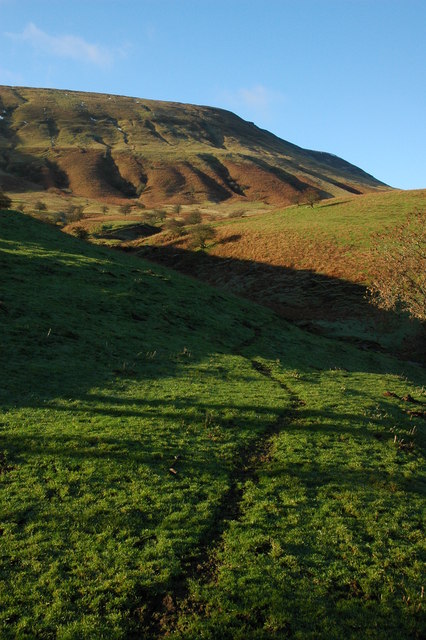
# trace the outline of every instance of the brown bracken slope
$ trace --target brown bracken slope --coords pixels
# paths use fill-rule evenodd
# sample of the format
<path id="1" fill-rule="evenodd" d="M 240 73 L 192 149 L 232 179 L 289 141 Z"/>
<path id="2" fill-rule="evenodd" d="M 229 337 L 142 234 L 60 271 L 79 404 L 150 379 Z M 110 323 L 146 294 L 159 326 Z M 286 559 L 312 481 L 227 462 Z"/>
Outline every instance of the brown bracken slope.
<path id="1" fill-rule="evenodd" d="M 235 200 L 264 202 L 270 204 L 289 204 L 312 189 L 322 198 L 387 189 L 385 185 L 355 166 L 331 154 L 305 150 L 281 139 L 225 110 L 215 108 L 110 95 L 57 90 L 0 86 L 0 186 L 7 190 L 20 191 L 54 187 L 82 196 L 107 200 L 131 198 L 148 206 L 170 203 L 189 204 Z"/>

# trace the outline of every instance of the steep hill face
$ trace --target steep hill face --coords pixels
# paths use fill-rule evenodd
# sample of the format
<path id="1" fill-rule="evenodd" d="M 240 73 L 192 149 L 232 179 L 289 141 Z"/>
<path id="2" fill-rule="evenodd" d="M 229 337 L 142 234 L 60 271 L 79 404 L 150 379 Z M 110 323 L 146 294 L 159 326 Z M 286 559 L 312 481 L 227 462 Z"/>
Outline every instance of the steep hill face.
<path id="1" fill-rule="evenodd" d="M 324 197 L 386 189 L 385 185 L 355 166 L 331 154 L 305 150 L 281 139 L 225 110 L 207 107 L 110 95 L 46 89 L 21 88 L 2 86 L 0 90 L 0 185 L 7 189 L 25 191 L 36 187 L 68 189 L 74 194 L 94 198 L 138 198 L 143 204 L 220 202 L 233 199 L 286 205 L 311 190 Z"/>

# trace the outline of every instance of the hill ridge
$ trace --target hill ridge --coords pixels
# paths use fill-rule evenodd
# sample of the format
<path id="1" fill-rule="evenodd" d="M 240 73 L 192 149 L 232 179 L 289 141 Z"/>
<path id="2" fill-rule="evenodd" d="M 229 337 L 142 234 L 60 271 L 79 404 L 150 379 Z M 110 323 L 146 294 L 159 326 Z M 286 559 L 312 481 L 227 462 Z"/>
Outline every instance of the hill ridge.
<path id="1" fill-rule="evenodd" d="M 259 201 L 271 204 L 288 204 L 311 189 L 321 197 L 388 189 L 386 185 L 347 161 L 326 152 L 305 149 L 285 140 L 223 108 L 106 94 L 50 89 L 3 86 L 0 90 L 0 184 L 5 188 L 26 190 L 52 187 L 69 190 L 76 195 L 101 199 L 116 198 L 131 198 L 147 206 L 170 203 L 192 204 L 230 200 Z M 226 171 L 220 171 L 205 159 L 206 154 L 211 155 Z"/>

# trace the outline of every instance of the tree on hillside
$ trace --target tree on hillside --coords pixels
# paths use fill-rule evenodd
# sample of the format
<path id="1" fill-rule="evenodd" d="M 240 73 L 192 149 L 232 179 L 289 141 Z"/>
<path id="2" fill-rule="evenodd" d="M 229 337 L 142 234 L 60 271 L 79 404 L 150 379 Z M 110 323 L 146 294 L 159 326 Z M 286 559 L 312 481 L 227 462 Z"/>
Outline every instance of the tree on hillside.
<path id="1" fill-rule="evenodd" d="M 167 214 L 165 210 L 161 209 L 154 209 L 154 211 L 153 212 L 156 218 L 156 221 L 161 222 L 163 222 L 166 218 Z"/>
<path id="2" fill-rule="evenodd" d="M 119 209 L 120 213 L 124 215 L 128 215 L 131 211 L 132 206 L 128 203 L 124 203 L 126 204 L 121 205 Z"/>
<path id="3" fill-rule="evenodd" d="M 304 203 L 305 201 L 312 208 L 313 208 L 315 204 L 319 202 L 321 200 L 321 196 L 319 192 L 315 189 L 309 188 L 303 194 Z"/>
<path id="4" fill-rule="evenodd" d="M 147 212 L 143 215 L 143 221 L 149 224 L 153 225 L 159 222 L 160 222 L 164 221 L 166 217 L 166 213 L 164 210 L 154 209 L 154 210 Z"/>
<path id="5" fill-rule="evenodd" d="M 67 215 L 66 213 L 62 211 L 57 211 L 59 212 L 53 212 L 51 217 L 50 219 L 52 223 L 56 225 L 65 226 L 67 223 Z"/>
<path id="6" fill-rule="evenodd" d="M 8 209 L 10 208 L 12 204 L 12 200 L 1 190 L 0 191 L 0 209 Z"/>
<path id="7" fill-rule="evenodd" d="M 198 247 L 202 249 L 206 248 L 206 242 L 216 237 L 216 231 L 211 225 L 205 224 L 197 224 L 192 227 L 191 232 L 191 243 L 193 247 Z"/>
<path id="8" fill-rule="evenodd" d="M 194 210 L 184 215 L 184 221 L 186 225 L 193 225 L 200 224 L 202 221 L 202 217 L 201 213 L 197 210 Z"/>
<path id="9" fill-rule="evenodd" d="M 88 238 L 89 234 L 88 230 L 86 228 L 81 225 L 76 225 L 71 229 L 71 234 L 75 236 L 80 239 L 84 240 Z"/>
<path id="10" fill-rule="evenodd" d="M 81 220 L 84 216 L 84 207 L 85 206 L 81 205 L 70 204 L 67 209 L 66 214 L 66 222 L 71 223 L 71 222 L 75 222 Z"/>
<path id="11" fill-rule="evenodd" d="M 409 214 L 404 222 L 395 228 L 386 230 L 375 236 L 375 243 L 371 252 L 375 267 L 375 275 L 369 288 L 370 300 L 379 307 L 385 309 L 404 309 L 414 318 L 426 321 L 426 211 L 416 211 Z"/>
<path id="12" fill-rule="evenodd" d="M 300 206 L 304 203 L 304 196 L 302 191 L 295 191 L 290 200 L 291 200 L 291 204 L 295 205 Z"/>
<path id="13" fill-rule="evenodd" d="M 172 218 L 165 221 L 164 230 L 168 232 L 171 237 L 181 237 L 184 233 L 184 225 L 183 221 Z"/>
<path id="14" fill-rule="evenodd" d="M 150 211 L 151 212 L 146 212 L 142 217 L 142 221 L 146 223 L 147 224 L 153 225 L 155 224 L 157 220 L 156 216 L 154 212 Z"/>

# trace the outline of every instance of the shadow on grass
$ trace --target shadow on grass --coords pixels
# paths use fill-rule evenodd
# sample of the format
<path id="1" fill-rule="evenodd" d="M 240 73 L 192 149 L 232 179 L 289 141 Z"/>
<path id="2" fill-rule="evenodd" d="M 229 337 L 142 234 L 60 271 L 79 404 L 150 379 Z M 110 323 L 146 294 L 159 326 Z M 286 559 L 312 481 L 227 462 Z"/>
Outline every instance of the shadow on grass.
<path id="1" fill-rule="evenodd" d="M 120 379 L 155 379 L 172 376 L 189 363 L 192 367 L 217 353 L 270 358 L 275 335 L 282 337 L 274 357 L 283 357 L 284 366 L 303 372 L 316 369 L 330 343 L 319 340 L 315 345 L 301 333 L 299 351 L 282 348 L 287 326 L 260 309 L 170 272 L 154 269 L 140 260 L 86 244 L 49 226 L 19 214 L 9 212 L 1 215 L 0 260 L 1 292 L 0 321 L 2 333 L 2 349 L 0 356 L 4 383 L 0 393 L 0 404 L 7 406 L 30 406 L 39 399 L 81 397 L 91 388 L 120 383 Z M 147 247 L 144 253 L 148 257 L 189 274 L 229 288 L 235 282 L 234 291 L 268 303 L 268 287 L 279 282 L 290 291 L 294 305 L 299 304 L 299 313 L 294 313 L 296 306 L 276 309 L 284 316 L 330 313 L 335 316 L 354 313 L 361 316 L 373 313 L 371 306 L 364 300 L 362 287 L 309 272 L 303 272 L 246 261 L 213 257 L 203 252 L 192 252 L 174 248 Z M 379 367 L 373 354 L 355 359 L 343 350 L 335 355 L 335 364 L 353 371 L 383 371 L 383 363 Z M 267 335 L 271 348 L 266 351 L 263 326 L 276 322 L 276 330 Z M 392 314 L 382 312 L 379 317 L 394 319 Z M 276 307 L 270 298 L 268 306 Z"/>
<path id="2" fill-rule="evenodd" d="M 193 450 L 185 451 L 180 438 L 169 436 L 167 442 L 162 441 L 143 430 L 138 438 L 85 435 L 78 433 L 67 435 L 55 435 L 15 434 L 10 438 L 1 438 L 2 445 L 18 465 L 22 455 L 27 462 L 42 455 L 44 459 L 51 456 L 53 461 L 70 463 L 94 460 L 105 460 L 110 465 L 119 465 L 125 471 L 141 465 L 152 472 L 167 471 L 171 465 L 177 466 L 181 482 L 185 482 L 204 475 L 210 470 L 213 477 L 223 465 L 223 460 L 219 452 L 215 453 L 214 446 L 210 449 L 208 460 L 205 455 Z M 392 485 L 391 491 L 402 490 L 423 496 L 425 491 L 424 482 L 420 479 L 415 482 L 406 478 L 403 472 L 397 473 L 376 468 L 373 457 L 373 466 L 360 469 L 343 468 L 341 461 L 336 463 L 331 461 L 323 464 L 310 460 L 305 465 L 302 461 L 296 464 L 289 462 L 283 463 L 281 472 L 287 474 L 301 482 L 307 488 L 316 491 L 327 484 L 334 483 L 341 489 L 369 488 Z M 317 427 L 307 425 L 286 428 L 286 432 L 309 433 L 322 439 L 318 446 L 318 454 L 324 448 L 335 448 L 337 441 L 347 441 L 348 435 L 362 441 L 370 439 L 374 442 L 375 434 L 364 431 L 336 427 L 341 415 L 329 415 L 330 423 L 324 423 Z M 246 420 L 243 428 L 247 433 L 255 431 L 256 426 L 255 421 Z M 393 434 L 383 432 L 383 436 L 392 447 Z M 264 478 L 277 473 L 276 469 L 269 472 L 263 468 L 262 473 Z M 242 425 L 238 424 L 234 427 L 241 432 Z M 324 440 L 324 436 L 330 437 L 330 441 Z M 186 421 L 185 426 L 189 426 L 191 421 Z M 179 461 L 174 460 L 179 452 Z"/>
<path id="3" fill-rule="evenodd" d="M 138 255 L 175 269 L 238 295 L 243 296 L 270 308 L 281 317 L 315 334 L 347 341 L 364 350 L 387 351 L 404 359 L 422 363 L 426 356 L 425 330 L 421 322 L 409 319 L 406 315 L 379 309 L 370 304 L 366 296 L 366 287 L 337 278 L 324 275 L 305 269 L 295 269 L 235 258 L 223 258 L 200 251 L 195 252 L 173 246 L 147 246 L 135 250 Z"/>
<path id="4" fill-rule="evenodd" d="M 241 239 L 241 234 L 234 234 L 229 236 L 228 236 L 219 240 L 219 243 L 223 245 L 224 244 L 228 244 L 234 242 L 235 242 Z"/>
<path id="5" fill-rule="evenodd" d="M 144 237 L 142 238 L 150 237 L 157 234 L 161 231 L 161 228 L 145 223 L 139 223 L 135 224 L 130 224 L 114 229 L 105 228 L 95 233 L 95 237 L 106 239 L 115 239 L 123 241 L 129 241 L 137 238 Z M 104 227 L 108 227 L 107 223 Z"/>

